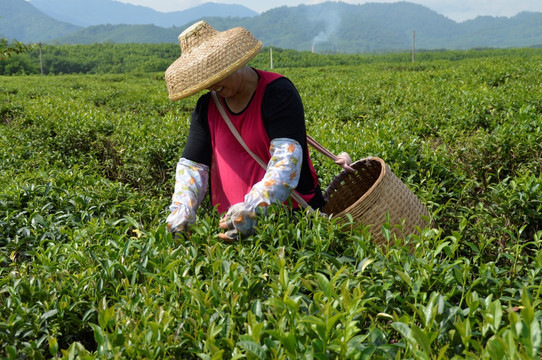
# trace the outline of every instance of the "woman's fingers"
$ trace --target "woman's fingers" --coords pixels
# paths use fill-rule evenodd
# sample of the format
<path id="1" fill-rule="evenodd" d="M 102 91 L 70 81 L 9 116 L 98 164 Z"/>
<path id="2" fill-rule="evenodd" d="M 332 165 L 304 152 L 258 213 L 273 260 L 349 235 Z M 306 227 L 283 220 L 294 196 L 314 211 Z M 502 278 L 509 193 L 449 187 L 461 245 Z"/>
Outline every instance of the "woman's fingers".
<path id="1" fill-rule="evenodd" d="M 231 240 L 225 233 L 219 233 L 218 236 L 219 239 L 224 240 L 226 241 Z"/>
<path id="2" fill-rule="evenodd" d="M 344 152 L 343 152 L 337 156 L 337 160 L 335 160 L 335 163 L 339 165 L 344 169 L 349 172 L 353 173 L 355 171 L 352 167 L 348 166 L 352 164 L 352 160 L 348 153 Z"/>
<path id="3" fill-rule="evenodd" d="M 223 218 L 219 223 L 219 227 L 222 229 L 234 229 L 234 227 L 233 222 L 231 218 Z"/>
<path id="4" fill-rule="evenodd" d="M 223 240 L 222 241 L 230 243 L 235 241 L 238 240 L 238 234 L 237 230 L 233 229 L 235 230 L 228 230 L 228 231 L 224 233 L 220 233 L 217 235 L 219 239 Z"/>

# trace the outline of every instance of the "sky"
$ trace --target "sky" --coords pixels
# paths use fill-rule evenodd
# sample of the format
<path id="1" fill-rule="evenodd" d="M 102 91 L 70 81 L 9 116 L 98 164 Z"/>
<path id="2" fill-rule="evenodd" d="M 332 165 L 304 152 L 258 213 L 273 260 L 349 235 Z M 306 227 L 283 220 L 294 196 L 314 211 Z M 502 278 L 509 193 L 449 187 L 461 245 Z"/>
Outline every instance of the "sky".
<path id="1" fill-rule="evenodd" d="M 460 22 L 474 18 L 478 16 L 500 16 L 511 17 L 522 11 L 542 12 L 542 0 L 406 0 L 409 2 L 419 4 L 427 7 L 455 21 Z M 242 5 L 255 11 L 261 13 L 276 7 L 285 6 L 296 6 L 300 4 L 304 4 L 309 5 L 322 2 L 325 0 L 219 0 L 214 2 L 229 4 L 237 4 Z M 169 12 L 183 10 L 200 5 L 211 0 L 116 0 L 122 2 L 149 7 L 162 12 Z M 375 0 L 369 1 L 357 0 L 344 0 L 343 2 L 354 4 L 361 4 L 369 2 L 388 3 L 398 2 L 395 0 Z"/>

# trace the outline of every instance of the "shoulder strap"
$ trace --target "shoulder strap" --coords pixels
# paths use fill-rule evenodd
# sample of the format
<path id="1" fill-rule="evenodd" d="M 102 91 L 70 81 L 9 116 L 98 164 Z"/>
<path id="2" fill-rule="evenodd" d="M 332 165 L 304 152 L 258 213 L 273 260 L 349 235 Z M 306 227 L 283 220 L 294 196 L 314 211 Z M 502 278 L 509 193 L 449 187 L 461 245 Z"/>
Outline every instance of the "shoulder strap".
<path id="1" fill-rule="evenodd" d="M 228 127 L 238 141 L 241 145 L 255 160 L 265 171 L 267 168 L 267 164 L 262 160 L 254 153 L 248 147 L 235 127 L 231 121 L 218 97 L 214 91 L 211 91 L 212 98 L 216 105 L 221 115 L 225 121 Z M 298 204 L 304 208 L 312 209 L 304 199 L 295 191 L 295 190 L 290 194 Z"/>
<path id="2" fill-rule="evenodd" d="M 211 94 L 216 105 L 221 115 L 225 121 L 228 127 L 234 136 L 237 140 L 242 146 L 256 161 L 260 166 L 266 169 L 267 165 L 254 153 L 250 149 L 246 144 L 237 130 L 231 121 L 222 104 L 218 98 L 217 94 L 212 90 Z"/>

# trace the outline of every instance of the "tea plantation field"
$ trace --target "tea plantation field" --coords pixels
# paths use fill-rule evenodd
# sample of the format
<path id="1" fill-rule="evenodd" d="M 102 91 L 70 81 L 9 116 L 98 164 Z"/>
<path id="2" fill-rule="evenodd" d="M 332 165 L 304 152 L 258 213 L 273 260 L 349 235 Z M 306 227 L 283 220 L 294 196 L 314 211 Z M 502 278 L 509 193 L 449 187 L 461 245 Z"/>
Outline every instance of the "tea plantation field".
<path id="1" fill-rule="evenodd" d="M 348 151 L 354 160 L 378 155 L 428 207 L 435 225 L 405 239 L 392 236 L 387 225 L 380 229 L 389 240 L 382 247 L 373 244 L 367 227 L 351 229 L 318 214 L 294 213 L 277 206 L 259 224 L 257 234 L 230 245 L 217 239 L 219 216 L 206 199 L 198 214 L 199 220 L 188 239 L 173 239 L 164 224 L 174 183 L 174 168 L 184 146 L 195 97 L 170 103 L 162 73 L 0 77 L 0 356 L 9 359 L 110 359 L 243 359 L 536 359 L 542 357 L 542 51 L 509 50 L 485 56 L 397 62 L 383 59 L 368 64 L 274 68 L 294 81 L 304 101 L 308 133 L 334 153 Z M 340 169 L 326 158 L 313 150 L 314 162 L 325 188 Z"/>

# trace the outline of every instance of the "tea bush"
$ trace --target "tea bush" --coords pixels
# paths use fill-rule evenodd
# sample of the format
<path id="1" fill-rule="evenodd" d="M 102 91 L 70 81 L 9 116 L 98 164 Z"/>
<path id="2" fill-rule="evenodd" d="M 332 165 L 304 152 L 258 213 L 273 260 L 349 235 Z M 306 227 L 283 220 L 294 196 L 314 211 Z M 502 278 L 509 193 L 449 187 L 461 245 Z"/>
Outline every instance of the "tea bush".
<path id="1" fill-rule="evenodd" d="M 333 152 L 348 151 L 354 160 L 378 155 L 428 207 L 434 225 L 401 239 L 391 233 L 389 223 L 379 229 L 387 240 L 381 247 L 373 244 L 369 227 L 352 227 L 321 216 L 276 206 L 259 222 L 257 234 L 230 245 L 217 240 L 219 215 L 206 198 L 190 236 L 176 239 L 164 229 L 177 161 L 183 149 L 196 97 L 170 103 L 161 73 L 0 77 L 0 345 L 0 356 L 7 358 L 58 358 L 315 359 L 477 358 L 494 359 L 531 359 L 541 357 L 542 208 L 541 51 L 519 49 L 493 52 L 443 52 L 439 58 L 421 57 L 413 65 L 386 54 L 358 64 L 273 69 L 293 79 L 304 101 L 308 133 Z M 324 189 L 339 169 L 322 155 L 311 151 Z"/>

